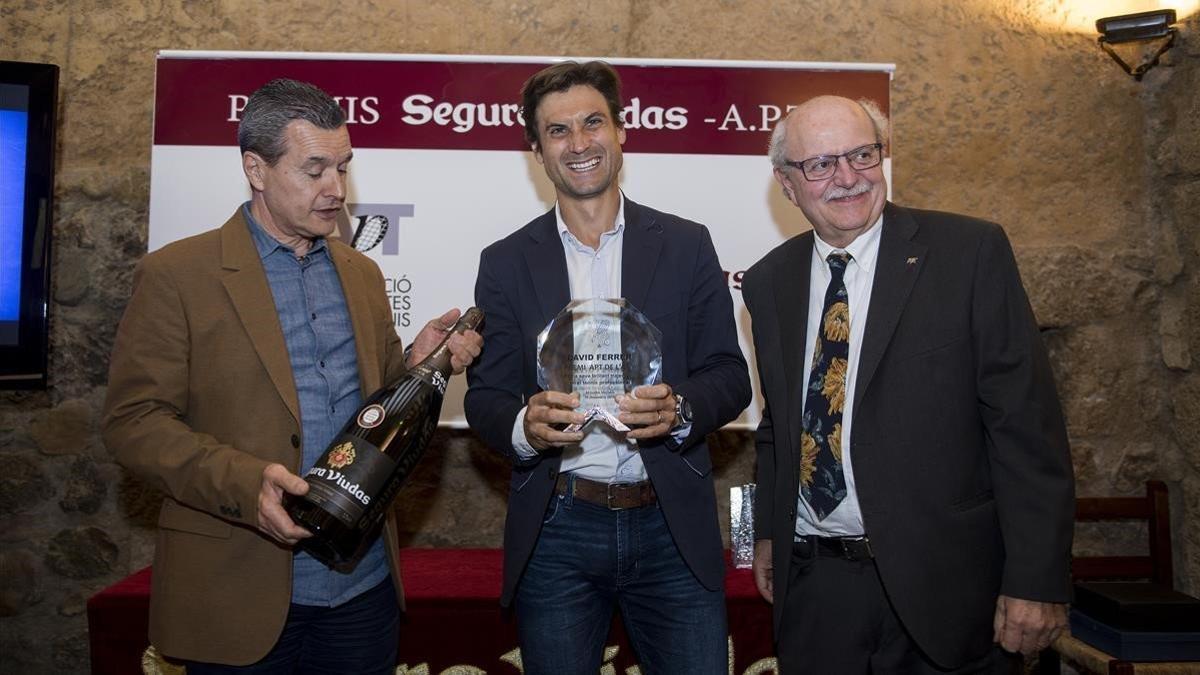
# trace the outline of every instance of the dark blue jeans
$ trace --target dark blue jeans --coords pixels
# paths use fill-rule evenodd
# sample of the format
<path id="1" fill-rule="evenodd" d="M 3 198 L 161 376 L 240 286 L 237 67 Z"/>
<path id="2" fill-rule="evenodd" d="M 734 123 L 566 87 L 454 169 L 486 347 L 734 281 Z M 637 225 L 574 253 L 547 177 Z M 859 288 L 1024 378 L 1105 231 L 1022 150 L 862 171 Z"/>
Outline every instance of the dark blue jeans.
<path id="1" fill-rule="evenodd" d="M 399 612 L 395 590 L 390 577 L 371 589 L 335 608 L 292 604 L 279 640 L 269 653 L 259 662 L 243 667 L 185 661 L 188 675 L 229 675 L 342 674 L 346 673 L 392 675 L 397 663 Z"/>
<path id="2" fill-rule="evenodd" d="M 727 673 L 727 624 L 724 589 L 711 591 L 701 586 L 679 554 L 658 505 L 622 510 L 611 510 L 565 496 L 554 496 L 548 509 L 536 548 L 518 586 L 514 602 L 523 667 L 526 675 L 597 675 L 614 610 L 618 607 L 643 674 L 716 675 Z"/>

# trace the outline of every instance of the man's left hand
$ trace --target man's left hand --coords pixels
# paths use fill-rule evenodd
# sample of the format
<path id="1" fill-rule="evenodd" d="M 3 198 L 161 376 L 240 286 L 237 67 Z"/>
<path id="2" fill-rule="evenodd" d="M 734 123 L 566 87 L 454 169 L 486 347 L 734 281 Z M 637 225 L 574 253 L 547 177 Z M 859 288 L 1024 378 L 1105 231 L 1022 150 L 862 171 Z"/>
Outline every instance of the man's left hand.
<path id="1" fill-rule="evenodd" d="M 421 362 L 435 349 L 453 328 L 462 313 L 455 307 L 427 323 L 413 340 L 410 356 L 406 365 L 411 367 Z M 483 338 L 474 330 L 468 330 L 460 334 L 450 335 L 448 346 L 452 356 L 451 363 L 454 375 L 460 373 L 481 353 Z"/>
<path id="2" fill-rule="evenodd" d="M 1035 654 L 1049 646 L 1067 627 L 1067 604 L 1040 602 L 1000 595 L 997 600 L 994 622 L 994 641 L 1007 651 L 1020 653 L 1027 656 Z"/>
<path id="3" fill-rule="evenodd" d="M 666 435 L 676 424 L 674 392 L 671 387 L 665 384 L 645 385 L 635 388 L 631 395 L 620 395 L 616 399 L 621 411 L 617 418 L 632 429 L 626 436 L 631 439 L 640 439 L 653 438 Z"/>

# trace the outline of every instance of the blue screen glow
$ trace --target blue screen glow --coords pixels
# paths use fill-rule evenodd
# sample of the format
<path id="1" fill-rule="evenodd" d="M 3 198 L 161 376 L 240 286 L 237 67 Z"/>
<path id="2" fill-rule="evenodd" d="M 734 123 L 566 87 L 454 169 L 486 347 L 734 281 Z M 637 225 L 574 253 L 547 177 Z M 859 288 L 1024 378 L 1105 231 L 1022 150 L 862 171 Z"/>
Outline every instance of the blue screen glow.
<path id="1" fill-rule="evenodd" d="M 15 321 L 19 320 L 21 289 L 21 258 L 23 238 L 25 179 L 28 114 L 24 111 L 0 109 L 0 321 Z"/>

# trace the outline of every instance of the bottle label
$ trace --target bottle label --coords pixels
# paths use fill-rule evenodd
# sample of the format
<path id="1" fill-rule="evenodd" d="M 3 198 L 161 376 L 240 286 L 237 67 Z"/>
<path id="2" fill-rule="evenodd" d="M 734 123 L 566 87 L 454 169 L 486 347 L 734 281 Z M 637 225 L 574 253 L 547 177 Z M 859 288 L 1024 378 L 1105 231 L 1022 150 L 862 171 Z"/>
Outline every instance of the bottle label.
<path id="1" fill-rule="evenodd" d="M 358 415 L 357 422 L 359 426 L 368 429 L 379 426 L 386 416 L 386 411 L 381 405 L 373 404 L 364 408 Z"/>
<path id="2" fill-rule="evenodd" d="M 448 381 L 444 374 L 439 371 L 434 371 L 431 375 L 432 384 L 434 385 L 440 395 L 444 395 L 448 384 Z"/>
<path id="3" fill-rule="evenodd" d="M 376 498 L 395 467 L 395 462 L 375 446 L 364 439 L 343 433 L 331 444 L 330 448 L 304 476 L 310 485 L 308 499 L 335 515 L 347 525 L 353 527 Z"/>
<path id="4" fill-rule="evenodd" d="M 421 380 L 433 386 L 437 390 L 439 394 L 444 395 L 448 382 L 447 376 L 438 369 L 422 362 L 409 371 L 410 376 Z"/>

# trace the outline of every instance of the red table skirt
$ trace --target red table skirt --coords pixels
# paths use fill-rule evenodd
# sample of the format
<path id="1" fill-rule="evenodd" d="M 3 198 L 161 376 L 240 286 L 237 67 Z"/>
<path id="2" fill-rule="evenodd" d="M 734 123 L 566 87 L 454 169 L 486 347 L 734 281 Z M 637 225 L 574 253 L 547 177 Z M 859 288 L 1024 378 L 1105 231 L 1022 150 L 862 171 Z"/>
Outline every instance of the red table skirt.
<path id="1" fill-rule="evenodd" d="M 500 610 L 498 599 L 501 583 L 501 551 L 493 549 L 412 549 L 401 550 L 407 610 L 401 629 L 399 650 L 401 670 L 419 670 L 435 675 L 455 666 L 468 666 L 492 673 L 519 672 L 515 623 Z M 93 596 L 87 603 L 92 670 L 93 674 L 141 673 L 141 655 L 148 645 L 147 632 L 151 569 L 147 567 Z M 757 594 L 750 570 L 729 569 L 725 578 L 731 636 L 731 674 L 746 675 L 775 672 L 772 655 L 770 606 Z M 605 660 L 620 674 L 637 664 L 618 619 L 614 621 Z"/>

